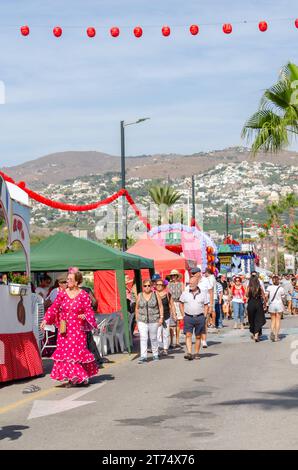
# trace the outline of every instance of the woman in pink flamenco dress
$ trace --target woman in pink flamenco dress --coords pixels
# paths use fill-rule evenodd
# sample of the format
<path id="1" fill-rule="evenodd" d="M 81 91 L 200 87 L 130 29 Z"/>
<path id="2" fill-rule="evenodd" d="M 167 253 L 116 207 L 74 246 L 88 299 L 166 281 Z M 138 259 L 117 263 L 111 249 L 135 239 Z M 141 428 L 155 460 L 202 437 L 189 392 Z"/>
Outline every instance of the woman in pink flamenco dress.
<path id="1" fill-rule="evenodd" d="M 83 290 L 78 287 L 82 282 L 82 274 L 78 272 L 68 274 L 68 287 L 65 292 L 60 292 L 52 305 L 47 311 L 43 321 L 40 326 L 42 330 L 46 324 L 54 324 L 58 329 L 57 347 L 52 357 L 54 364 L 51 374 L 52 379 L 60 381 L 68 381 L 68 386 L 79 384 L 88 384 L 90 377 L 97 375 L 98 369 L 93 354 L 87 350 L 86 332 L 98 327 L 97 326 L 89 295 Z M 60 333 L 61 320 L 66 320 L 66 333 Z"/>

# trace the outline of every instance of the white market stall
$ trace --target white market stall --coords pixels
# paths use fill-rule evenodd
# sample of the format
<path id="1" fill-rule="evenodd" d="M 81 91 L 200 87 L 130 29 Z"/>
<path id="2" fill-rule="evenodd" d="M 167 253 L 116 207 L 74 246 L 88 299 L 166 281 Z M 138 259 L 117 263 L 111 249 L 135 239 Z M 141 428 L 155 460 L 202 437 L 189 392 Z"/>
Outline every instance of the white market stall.
<path id="1" fill-rule="evenodd" d="M 29 283 L 22 285 L 21 284 L 0 284 L 0 382 L 5 382 L 17 379 L 36 376 L 43 373 L 42 363 L 39 351 L 33 331 L 32 316 L 32 311 L 31 288 Z M 29 230 L 30 212 L 28 195 L 23 190 L 11 183 L 7 182 L 0 176 L 0 218 L 4 218 L 8 232 L 8 247 L 14 243 L 18 243 L 22 246 L 26 263 L 26 271 L 30 274 L 30 234 Z"/>

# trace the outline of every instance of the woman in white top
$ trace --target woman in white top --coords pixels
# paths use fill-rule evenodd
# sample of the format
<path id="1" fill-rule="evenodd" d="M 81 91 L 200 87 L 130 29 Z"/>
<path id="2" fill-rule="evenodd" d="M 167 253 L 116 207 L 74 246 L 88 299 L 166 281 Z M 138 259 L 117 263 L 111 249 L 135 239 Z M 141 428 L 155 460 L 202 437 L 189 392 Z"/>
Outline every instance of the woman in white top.
<path id="1" fill-rule="evenodd" d="M 270 338 L 273 342 L 279 340 L 279 334 L 281 317 L 284 310 L 283 299 L 285 296 L 285 292 L 283 288 L 280 284 L 279 277 L 278 275 L 274 275 L 272 279 L 273 285 L 268 286 L 267 290 L 268 300 L 268 311 L 271 316 L 271 333 Z"/>

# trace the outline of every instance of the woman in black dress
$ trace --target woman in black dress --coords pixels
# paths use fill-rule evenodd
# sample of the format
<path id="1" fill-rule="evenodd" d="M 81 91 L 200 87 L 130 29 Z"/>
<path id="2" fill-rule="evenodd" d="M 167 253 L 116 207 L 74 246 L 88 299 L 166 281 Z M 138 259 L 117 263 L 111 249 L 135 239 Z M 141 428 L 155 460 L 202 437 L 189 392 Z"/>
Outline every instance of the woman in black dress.
<path id="1" fill-rule="evenodd" d="M 246 295 L 248 299 L 248 303 L 247 307 L 248 313 L 248 317 L 250 328 L 251 336 L 256 342 L 260 342 L 260 337 L 262 333 L 262 326 L 266 323 L 264 307 L 266 301 L 264 297 L 264 293 L 258 278 L 255 276 L 251 276 L 247 290 Z"/>

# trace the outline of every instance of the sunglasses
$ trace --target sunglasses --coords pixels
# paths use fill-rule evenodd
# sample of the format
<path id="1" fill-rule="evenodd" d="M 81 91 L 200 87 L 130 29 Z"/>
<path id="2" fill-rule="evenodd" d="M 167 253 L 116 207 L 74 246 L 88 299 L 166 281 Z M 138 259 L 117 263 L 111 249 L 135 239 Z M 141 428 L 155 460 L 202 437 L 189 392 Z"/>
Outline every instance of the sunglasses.
<path id="1" fill-rule="evenodd" d="M 146 284 L 143 285 L 144 288 L 151 287 L 151 285 L 149 284 L 144 285 Z"/>
<path id="2" fill-rule="evenodd" d="M 161 283 L 157 283 L 156 286 L 159 287 L 163 287 L 163 284 Z"/>

